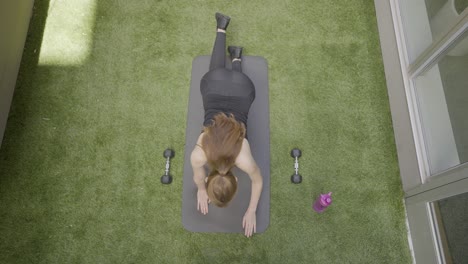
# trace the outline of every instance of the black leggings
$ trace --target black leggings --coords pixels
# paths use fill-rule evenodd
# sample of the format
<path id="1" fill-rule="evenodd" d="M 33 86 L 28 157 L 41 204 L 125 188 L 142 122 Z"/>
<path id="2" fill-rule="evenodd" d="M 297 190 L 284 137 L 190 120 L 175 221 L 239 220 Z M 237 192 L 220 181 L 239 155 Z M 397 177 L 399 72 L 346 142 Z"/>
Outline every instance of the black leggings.
<path id="1" fill-rule="evenodd" d="M 226 42 L 226 37 L 225 33 L 217 32 L 208 72 L 203 76 L 200 82 L 200 89 L 203 101 L 205 112 L 205 117 L 204 126 L 211 124 L 214 116 L 220 112 L 229 113 L 233 114 L 237 120 L 247 125 L 247 118 L 250 107 L 255 98 L 255 87 L 252 81 L 246 74 L 242 73 L 241 66 L 241 62 L 237 60 L 232 63 L 232 70 L 226 68 L 225 64 L 226 60 L 226 54 L 225 50 Z"/>
<path id="2" fill-rule="evenodd" d="M 225 64 L 226 54 L 225 52 L 226 48 L 226 33 L 218 32 L 217 32 L 210 63 L 210 71 L 217 68 L 225 68 Z M 235 71 L 242 72 L 241 65 L 241 61 L 237 60 L 233 62 L 232 63 L 232 70 Z"/>

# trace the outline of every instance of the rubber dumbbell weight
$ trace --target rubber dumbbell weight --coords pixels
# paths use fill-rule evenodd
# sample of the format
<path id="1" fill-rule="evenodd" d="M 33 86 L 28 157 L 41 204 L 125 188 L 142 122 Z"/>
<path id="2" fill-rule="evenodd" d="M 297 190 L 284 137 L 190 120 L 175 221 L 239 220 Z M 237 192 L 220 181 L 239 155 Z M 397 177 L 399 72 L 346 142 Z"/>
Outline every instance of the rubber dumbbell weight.
<path id="1" fill-rule="evenodd" d="M 169 184 L 172 183 L 172 177 L 170 174 L 170 163 L 171 159 L 175 156 L 175 154 L 174 150 L 167 148 L 163 153 L 163 157 L 167 158 L 166 159 L 165 173 L 161 178 L 161 183 L 165 184 Z"/>
<path id="2" fill-rule="evenodd" d="M 301 183 L 302 181 L 302 177 L 299 173 L 299 164 L 298 159 L 301 157 L 302 153 L 300 149 L 296 148 L 295 148 L 293 149 L 292 149 L 290 154 L 295 160 L 294 164 L 295 172 L 291 177 L 291 182 L 297 184 Z"/>

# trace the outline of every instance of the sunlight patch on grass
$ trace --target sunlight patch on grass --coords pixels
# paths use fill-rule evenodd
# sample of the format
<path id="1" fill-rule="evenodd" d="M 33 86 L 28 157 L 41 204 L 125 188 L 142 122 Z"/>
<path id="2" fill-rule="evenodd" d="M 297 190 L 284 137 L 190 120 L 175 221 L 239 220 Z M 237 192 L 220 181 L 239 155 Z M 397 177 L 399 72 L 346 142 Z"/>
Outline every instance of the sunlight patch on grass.
<path id="1" fill-rule="evenodd" d="M 47 20 L 44 33 L 39 60 L 39 65 L 82 65 L 91 53 L 93 32 L 95 23 L 96 0 L 82 0 L 78 1 L 52 0 L 49 7 Z"/>

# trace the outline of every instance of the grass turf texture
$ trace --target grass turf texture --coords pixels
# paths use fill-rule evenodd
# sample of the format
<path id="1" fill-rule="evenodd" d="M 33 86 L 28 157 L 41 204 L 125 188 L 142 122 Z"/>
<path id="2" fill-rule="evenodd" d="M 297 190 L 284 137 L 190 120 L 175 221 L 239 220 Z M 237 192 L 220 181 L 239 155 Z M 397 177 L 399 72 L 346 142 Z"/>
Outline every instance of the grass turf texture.
<path id="1" fill-rule="evenodd" d="M 91 0 L 85 1 L 94 12 L 87 19 L 81 1 L 56 1 L 36 1 L 36 3 L 5 137 L 0 154 L 0 263 L 386 263 L 410 263 L 399 174 L 380 50 L 373 2 L 360 0 L 346 1 L 157 1 Z M 228 30 L 228 44 L 245 46 L 245 54 L 264 56 L 269 62 L 271 124 L 271 222 L 266 232 L 248 239 L 240 234 L 215 234 L 191 233 L 184 230 L 181 223 L 181 200 L 184 139 L 192 58 L 210 53 L 215 35 L 214 11 L 221 11 L 233 17 Z M 177 151 L 171 170 L 175 178 L 172 185 L 164 186 L 158 181 L 164 170 L 163 150 L 170 145 Z M 290 149 L 297 146 L 303 150 L 300 172 L 305 178 L 301 185 L 291 185 L 289 178 L 293 171 L 293 161 L 289 154 Z M 315 214 L 310 206 L 318 193 L 334 191 L 334 203 L 323 215 Z"/>

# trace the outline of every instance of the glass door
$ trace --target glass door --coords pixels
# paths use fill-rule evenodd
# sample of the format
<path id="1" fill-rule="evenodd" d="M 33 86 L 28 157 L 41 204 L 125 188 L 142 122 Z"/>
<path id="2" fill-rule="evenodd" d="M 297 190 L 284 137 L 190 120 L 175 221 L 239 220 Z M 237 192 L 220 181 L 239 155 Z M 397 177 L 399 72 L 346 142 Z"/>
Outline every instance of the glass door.
<path id="1" fill-rule="evenodd" d="M 407 99 L 413 113 L 411 117 L 415 139 L 420 147 L 419 152 L 422 172 L 421 179 L 423 183 L 432 177 L 444 171 L 468 161 L 468 121 L 463 115 L 468 112 L 468 44 L 467 11 L 468 0 L 400 0 L 395 2 L 394 10 L 397 14 L 398 32 L 401 37 L 400 51 L 402 62 L 402 69 L 407 77 Z"/>
<path id="2" fill-rule="evenodd" d="M 445 254 L 444 259 L 449 263 L 463 263 L 468 261 L 468 242 L 466 238 L 468 234 L 468 212 L 467 208 L 468 202 L 468 193 L 465 193 L 439 200 L 432 203 L 433 210 L 435 219 L 437 220 L 436 225 L 439 235 L 440 245 L 441 251 Z"/>
<path id="3" fill-rule="evenodd" d="M 375 1 L 388 88 L 401 174 L 403 184 L 410 236 L 409 240 L 413 251 L 415 263 L 468 263 L 468 8 L 468 0 L 387 0 L 384 5 L 380 0 Z M 388 42 L 394 43 L 396 59 L 391 57 L 392 53 L 384 48 L 393 48 Z M 391 24 L 393 32 L 389 32 L 387 24 Z"/>
<path id="4" fill-rule="evenodd" d="M 452 170 L 445 175 L 448 179 L 439 178 L 440 181 L 427 183 L 421 190 L 408 194 L 405 200 L 412 246 L 416 263 L 467 263 L 468 259 L 468 181 L 466 173 L 466 169 L 460 167 Z M 440 180 L 444 180 L 449 183 L 442 183 Z M 459 177 L 454 181 L 453 176 Z"/>

